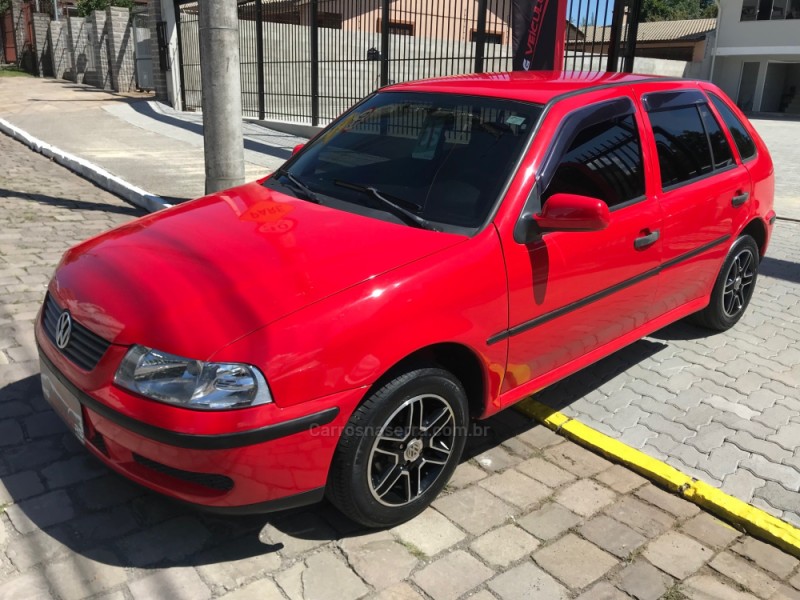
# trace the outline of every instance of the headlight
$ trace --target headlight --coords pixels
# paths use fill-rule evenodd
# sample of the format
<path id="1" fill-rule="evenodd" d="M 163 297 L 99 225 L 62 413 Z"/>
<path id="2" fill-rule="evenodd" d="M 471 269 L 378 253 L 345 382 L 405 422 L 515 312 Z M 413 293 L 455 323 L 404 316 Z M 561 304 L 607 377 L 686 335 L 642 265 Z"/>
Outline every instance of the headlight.
<path id="1" fill-rule="evenodd" d="M 183 407 L 204 410 L 222 410 L 253 406 L 271 402 L 271 396 L 265 379 L 257 368 L 246 364 L 207 362 L 189 359 L 135 344 L 128 351 L 115 375 L 115 383 L 124 388 L 155 400 Z"/>

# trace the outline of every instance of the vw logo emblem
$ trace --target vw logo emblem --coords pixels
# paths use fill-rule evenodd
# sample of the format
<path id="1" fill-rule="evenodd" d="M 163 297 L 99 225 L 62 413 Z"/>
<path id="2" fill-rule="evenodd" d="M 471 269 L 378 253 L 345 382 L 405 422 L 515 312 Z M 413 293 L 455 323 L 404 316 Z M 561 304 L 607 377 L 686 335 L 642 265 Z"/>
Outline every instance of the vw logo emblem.
<path id="1" fill-rule="evenodd" d="M 59 317 L 56 325 L 55 340 L 56 344 L 59 349 L 65 349 L 69 342 L 72 328 L 72 321 L 70 315 L 67 311 L 63 311 Z"/>

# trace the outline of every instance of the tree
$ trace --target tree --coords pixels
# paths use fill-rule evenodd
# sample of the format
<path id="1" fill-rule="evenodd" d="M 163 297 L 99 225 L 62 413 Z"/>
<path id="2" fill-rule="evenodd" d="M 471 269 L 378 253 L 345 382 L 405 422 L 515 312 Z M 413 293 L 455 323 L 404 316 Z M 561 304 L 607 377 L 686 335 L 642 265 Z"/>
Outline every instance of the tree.
<path id="1" fill-rule="evenodd" d="M 122 7 L 132 9 L 134 6 L 134 0 L 78 0 L 76 6 L 79 15 L 84 17 L 87 16 L 96 10 L 104 11 L 110 6 Z"/>
<path id="2" fill-rule="evenodd" d="M 712 18 L 716 17 L 717 7 L 713 0 L 643 0 L 640 18 L 641 22 L 678 20 L 687 19 Z"/>

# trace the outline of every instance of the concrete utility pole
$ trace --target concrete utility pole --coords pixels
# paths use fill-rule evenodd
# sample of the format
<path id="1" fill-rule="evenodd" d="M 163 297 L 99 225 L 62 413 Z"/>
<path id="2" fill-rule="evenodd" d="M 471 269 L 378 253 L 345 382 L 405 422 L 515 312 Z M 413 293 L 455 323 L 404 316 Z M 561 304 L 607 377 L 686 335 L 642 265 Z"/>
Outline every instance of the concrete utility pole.
<path id="1" fill-rule="evenodd" d="M 199 12 L 200 60 L 201 65 L 205 160 L 205 192 L 211 193 L 242 184 L 244 180 L 244 163 L 238 23 L 237 2 L 201 0 L 198 4 Z"/>

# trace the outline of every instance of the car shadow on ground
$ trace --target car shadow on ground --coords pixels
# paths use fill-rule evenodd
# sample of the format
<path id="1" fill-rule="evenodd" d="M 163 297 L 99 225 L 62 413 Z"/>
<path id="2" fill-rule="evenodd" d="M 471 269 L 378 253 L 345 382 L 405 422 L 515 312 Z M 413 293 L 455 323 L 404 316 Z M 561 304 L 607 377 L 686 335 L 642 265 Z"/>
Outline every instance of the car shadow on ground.
<path id="1" fill-rule="evenodd" d="M 47 561 L 67 550 L 105 564 L 152 569 L 173 566 L 199 566 L 261 557 L 282 550 L 290 553 L 318 544 L 362 534 L 368 531 L 340 514 L 327 500 L 318 505 L 264 515 L 234 516 L 214 515 L 170 500 L 126 480 L 101 464 L 70 434 L 42 398 L 39 374 L 11 383 L 0 390 L 0 430 L 8 420 L 24 424 L 23 436 L 15 444 L 1 439 L 0 480 L 11 499 L 5 509 L 15 527 L 25 533 L 10 540 L 6 551 L 15 563 L 20 560 L 27 565 Z M 641 340 L 541 393 L 561 409 L 666 346 L 652 340 Z M 462 462 L 489 455 L 514 437 L 538 425 L 514 410 L 501 412 L 472 428 Z"/>
<path id="2" fill-rule="evenodd" d="M 795 284 L 800 283 L 800 263 L 770 257 L 770 256 L 764 257 L 759 266 L 759 275 L 777 278 Z"/>

